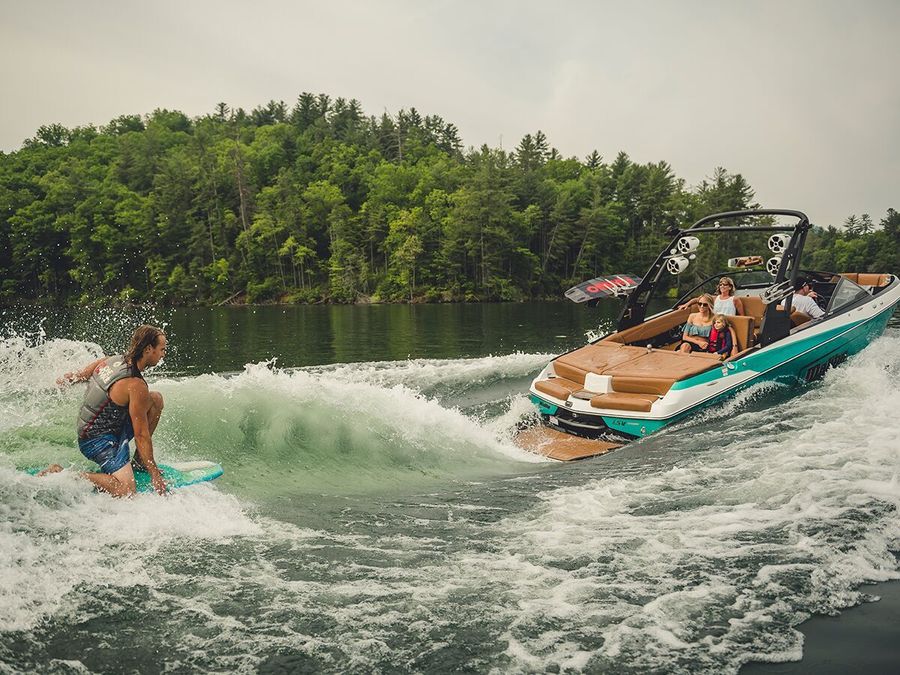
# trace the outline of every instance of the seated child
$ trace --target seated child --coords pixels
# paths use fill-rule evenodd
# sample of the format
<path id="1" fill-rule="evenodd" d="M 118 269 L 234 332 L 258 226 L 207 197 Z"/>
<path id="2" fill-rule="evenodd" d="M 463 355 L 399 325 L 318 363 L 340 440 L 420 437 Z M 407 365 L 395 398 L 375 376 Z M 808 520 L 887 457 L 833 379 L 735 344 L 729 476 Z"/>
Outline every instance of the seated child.
<path id="1" fill-rule="evenodd" d="M 733 329 L 730 326 L 727 317 L 721 314 L 718 314 L 713 317 L 713 322 L 709 337 L 709 341 L 707 351 L 711 353 L 718 353 L 723 360 L 733 355 L 736 342 Z"/>

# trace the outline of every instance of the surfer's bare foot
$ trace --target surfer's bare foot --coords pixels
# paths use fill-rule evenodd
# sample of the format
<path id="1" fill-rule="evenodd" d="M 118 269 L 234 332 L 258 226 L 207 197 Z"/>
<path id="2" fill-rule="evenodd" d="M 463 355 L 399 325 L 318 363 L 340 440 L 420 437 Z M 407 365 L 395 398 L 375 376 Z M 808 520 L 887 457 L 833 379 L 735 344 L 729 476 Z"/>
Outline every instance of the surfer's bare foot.
<path id="1" fill-rule="evenodd" d="M 63 467 L 58 464 L 51 464 L 45 469 L 41 471 L 36 476 L 41 477 L 49 474 L 56 473 L 63 471 Z"/>

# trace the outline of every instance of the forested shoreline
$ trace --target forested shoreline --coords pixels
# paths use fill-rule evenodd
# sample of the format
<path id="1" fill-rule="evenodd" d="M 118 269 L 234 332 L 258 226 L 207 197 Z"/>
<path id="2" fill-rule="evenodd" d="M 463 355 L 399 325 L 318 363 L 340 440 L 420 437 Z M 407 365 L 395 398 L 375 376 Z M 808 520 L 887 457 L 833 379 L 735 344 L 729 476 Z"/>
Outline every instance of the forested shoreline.
<path id="1" fill-rule="evenodd" d="M 608 162 L 595 151 L 582 159 L 562 157 L 541 131 L 526 135 L 512 151 L 485 146 L 465 150 L 456 126 L 436 116 L 403 109 L 395 115 L 365 116 L 359 101 L 302 93 L 293 107 L 274 101 L 249 112 L 219 104 L 211 114 L 192 119 L 174 110 L 118 117 L 101 128 L 44 126 L 17 151 L 0 155 L 0 302 L 213 304 L 236 298 L 246 302 L 380 302 L 511 301 L 560 296 L 564 288 L 601 273 L 643 272 L 665 242 L 667 227 L 687 224 L 712 212 L 756 207 L 753 190 L 742 176 L 717 167 L 699 186 L 690 189 L 665 161 L 639 165 L 622 152 Z M 900 215 L 891 208 L 877 224 L 868 214 L 850 216 L 842 226 L 816 227 L 808 241 L 807 267 L 837 271 L 900 271 Z"/>

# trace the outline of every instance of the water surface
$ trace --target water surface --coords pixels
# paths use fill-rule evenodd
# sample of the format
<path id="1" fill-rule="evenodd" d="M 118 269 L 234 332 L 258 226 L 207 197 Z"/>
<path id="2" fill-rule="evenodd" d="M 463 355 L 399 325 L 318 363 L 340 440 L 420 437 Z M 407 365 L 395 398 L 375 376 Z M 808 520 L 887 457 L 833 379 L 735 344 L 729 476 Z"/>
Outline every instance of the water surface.
<path id="1" fill-rule="evenodd" d="M 0 664 L 23 671 L 283 670 L 421 672 L 467 671 L 734 672 L 747 660 L 794 661 L 803 653 L 797 625 L 812 614 L 830 614 L 864 600 L 859 584 L 897 578 L 900 442 L 900 329 L 896 320 L 874 345 L 799 394 L 776 387 L 757 387 L 720 408 L 602 458 L 571 464 L 548 463 L 517 449 L 510 441 L 515 425 L 532 414 L 526 385 L 551 355 L 583 343 L 585 331 L 608 325 L 612 317 L 558 302 L 517 305 L 245 308 L 42 313 L 33 309 L 4 313 L 0 349 Z M 82 391 L 54 387 L 56 375 L 118 346 L 138 320 L 165 324 L 174 350 L 148 380 L 166 397 L 166 411 L 155 441 L 161 459 L 221 461 L 227 473 L 215 483 L 179 491 L 164 500 L 151 495 L 117 501 L 95 493 L 70 473 L 36 480 L 15 467 L 44 462 L 80 463 L 71 428 Z"/>

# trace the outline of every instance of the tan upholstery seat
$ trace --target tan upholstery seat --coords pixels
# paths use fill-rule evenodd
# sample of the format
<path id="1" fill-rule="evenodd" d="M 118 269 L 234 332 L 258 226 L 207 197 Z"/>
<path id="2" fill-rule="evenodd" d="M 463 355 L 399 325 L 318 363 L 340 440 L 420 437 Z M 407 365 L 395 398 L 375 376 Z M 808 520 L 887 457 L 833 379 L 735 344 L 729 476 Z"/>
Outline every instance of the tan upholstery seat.
<path id="1" fill-rule="evenodd" d="M 809 321 L 810 321 L 811 317 L 803 312 L 799 311 L 792 311 L 790 318 L 793 327 L 799 326 Z"/>
<path id="2" fill-rule="evenodd" d="M 591 400 L 591 406 L 595 408 L 605 408 L 617 410 L 621 410 L 641 412 L 650 412 L 652 404 L 660 397 L 650 394 L 624 393 L 612 392 L 595 396 Z"/>
<path id="3" fill-rule="evenodd" d="M 862 286 L 881 287 L 889 285 L 891 275 L 887 274 L 859 274 L 857 283 Z"/>
<path id="4" fill-rule="evenodd" d="M 627 362 L 644 354 L 646 350 L 636 347 L 632 347 L 614 342 L 598 342 L 581 348 L 557 358 L 553 363 L 555 373 L 559 376 L 584 384 L 586 372 L 603 373 L 611 367 Z"/>
<path id="5" fill-rule="evenodd" d="M 744 310 L 744 314 L 754 318 L 757 325 L 760 324 L 765 311 L 765 306 L 760 296 L 752 296 L 739 296 Z"/>
<path id="6" fill-rule="evenodd" d="M 625 330 L 617 334 L 604 339 L 603 344 L 619 342 L 630 344 L 636 343 L 643 346 L 642 342 L 649 340 L 685 322 L 687 318 L 696 308 L 685 308 L 671 311 L 661 316 Z"/>
<path id="7" fill-rule="evenodd" d="M 582 384 L 561 377 L 557 377 L 539 381 L 534 385 L 537 390 L 561 400 L 566 400 L 571 393 L 582 389 Z"/>
<path id="8" fill-rule="evenodd" d="M 649 394 L 664 395 L 669 390 L 676 380 L 669 378 L 643 377 L 614 376 L 611 381 L 612 385 L 612 389 L 616 392 L 626 393 Z"/>
<path id="9" fill-rule="evenodd" d="M 555 376 L 535 383 L 536 390 L 565 401 L 570 395 L 583 390 L 587 373 L 611 376 L 612 391 L 608 395 L 614 395 L 612 400 L 618 405 L 632 406 L 623 409 L 633 410 L 642 409 L 667 392 L 675 381 L 687 378 L 715 367 L 719 361 L 717 355 L 703 352 L 688 354 L 658 349 L 649 350 L 645 348 L 604 341 L 590 344 L 559 357 L 552 362 Z"/>
<path id="10" fill-rule="evenodd" d="M 717 355 L 704 352 L 696 352 L 688 354 L 663 350 L 654 350 L 650 352 L 643 350 L 638 350 L 645 352 L 642 356 L 609 369 L 605 372 L 614 378 L 619 377 L 648 378 L 681 380 L 703 372 L 715 366 L 719 359 Z"/>
<path id="11" fill-rule="evenodd" d="M 750 316 L 730 316 L 728 319 L 729 323 L 734 330 L 734 336 L 736 343 L 738 353 L 742 352 L 752 346 L 753 340 L 755 321 L 754 317 Z"/>
<path id="12" fill-rule="evenodd" d="M 558 377 L 578 383 L 579 388 L 583 386 L 586 374 L 586 370 L 570 364 L 565 361 L 561 361 L 561 357 L 553 363 L 555 372 Z"/>
<path id="13" fill-rule="evenodd" d="M 862 286 L 879 287 L 887 286 L 890 282 L 891 274 L 863 273 L 841 273 L 841 276 Z"/>

